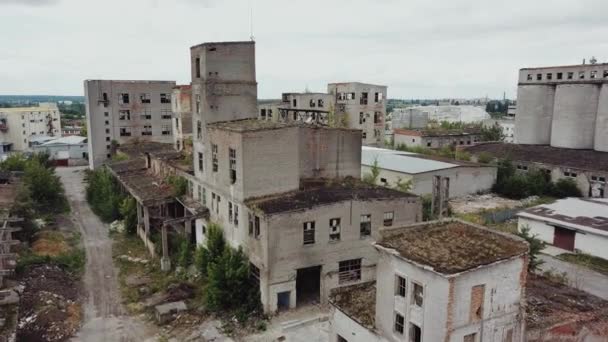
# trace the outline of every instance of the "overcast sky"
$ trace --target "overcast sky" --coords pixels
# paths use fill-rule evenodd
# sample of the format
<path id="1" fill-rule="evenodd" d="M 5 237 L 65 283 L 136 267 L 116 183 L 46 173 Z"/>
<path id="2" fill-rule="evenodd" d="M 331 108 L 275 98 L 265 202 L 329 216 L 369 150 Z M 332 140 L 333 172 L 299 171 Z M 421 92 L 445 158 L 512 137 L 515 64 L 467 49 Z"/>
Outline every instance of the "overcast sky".
<path id="1" fill-rule="evenodd" d="M 327 82 L 358 81 L 389 85 L 390 98 L 485 97 L 500 98 L 505 90 L 508 97 L 515 97 L 518 68 L 578 63 L 595 55 L 600 62 L 608 61 L 608 0 L 291 0 L 0 0 L 0 94 L 83 95 L 83 79 L 146 79 L 175 80 L 181 84 L 189 82 L 189 46 L 210 41 L 248 40 L 250 36 L 250 2 L 253 9 L 253 24 L 257 53 L 257 76 L 260 98 L 279 98 L 282 91 L 325 91 Z"/>

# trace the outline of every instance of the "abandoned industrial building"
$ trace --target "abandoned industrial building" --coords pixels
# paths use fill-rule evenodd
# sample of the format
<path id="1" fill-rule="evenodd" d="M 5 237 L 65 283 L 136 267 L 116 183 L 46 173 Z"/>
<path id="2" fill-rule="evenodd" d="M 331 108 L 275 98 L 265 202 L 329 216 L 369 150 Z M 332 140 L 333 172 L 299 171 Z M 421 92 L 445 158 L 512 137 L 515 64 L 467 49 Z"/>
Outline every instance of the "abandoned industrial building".
<path id="1" fill-rule="evenodd" d="M 395 146 L 403 145 L 410 147 L 418 146 L 432 148 L 440 148 L 450 146 L 459 146 L 476 144 L 481 141 L 480 132 L 477 130 L 422 130 L 394 129 L 394 142 Z"/>
<path id="2" fill-rule="evenodd" d="M 473 342 L 477 341 L 514 342 L 525 341 L 524 312 L 528 256 L 528 245 L 523 239 L 457 220 L 446 220 L 421 223 L 382 231 L 380 240 L 374 244 L 380 255 L 378 263 L 376 281 L 339 288 L 331 291 L 330 302 L 332 306 L 330 340 L 344 342 L 393 341 L 458 341 Z"/>
<path id="3" fill-rule="evenodd" d="M 175 81 L 125 81 L 103 80 L 85 80 L 84 84 L 86 113 L 88 131 L 89 153 L 89 164 L 92 169 L 97 168 L 110 158 L 112 150 L 112 141 L 121 144 L 131 141 L 153 141 L 165 143 L 172 143 L 172 115 L 171 98 Z"/>
<path id="4" fill-rule="evenodd" d="M 317 122 L 259 120 L 257 108 L 257 85 L 255 75 L 255 43 L 251 42 L 203 43 L 191 48 L 192 74 L 191 94 L 192 104 L 192 155 L 175 151 L 176 145 L 139 141 L 119 145 L 118 150 L 130 158 L 125 161 L 109 162 L 108 167 L 123 186 L 138 202 L 138 233 L 152 254 L 162 251 L 161 266 L 165 270 L 171 269 L 169 243 L 175 234 L 185 235 L 192 243 L 203 244 L 208 225 L 215 222 L 222 227 L 225 238 L 234 247 L 243 247 L 250 259 L 250 267 L 259 284 L 263 308 L 269 312 L 297 307 L 311 303 L 326 303 L 331 289 L 374 279 L 377 254 L 371 243 L 378 236 L 380 228 L 411 224 L 422 220 L 421 201 L 415 195 L 365 183 L 360 180 L 362 132 L 355 129 L 330 127 Z M 187 195 L 176 198 L 163 179 L 168 175 L 178 175 L 189 182 Z M 181 87 L 174 90 L 182 92 L 188 88 Z M 174 94 L 174 101 L 183 94 Z M 277 141 L 292 142 L 278 145 Z"/>
<path id="5" fill-rule="evenodd" d="M 61 129 L 60 112 L 55 103 L 41 103 L 36 107 L 0 108 L 0 143 L 2 147 L 0 154 L 6 154 L 10 152 L 25 152 L 38 143 L 40 139 L 50 140 L 61 135 Z"/>

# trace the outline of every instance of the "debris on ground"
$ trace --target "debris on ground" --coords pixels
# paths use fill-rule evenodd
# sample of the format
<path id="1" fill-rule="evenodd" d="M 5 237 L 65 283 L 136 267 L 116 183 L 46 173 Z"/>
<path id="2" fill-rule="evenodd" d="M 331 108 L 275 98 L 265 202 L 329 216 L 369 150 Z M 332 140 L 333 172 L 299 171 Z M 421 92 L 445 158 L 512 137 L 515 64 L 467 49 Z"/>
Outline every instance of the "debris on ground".
<path id="1" fill-rule="evenodd" d="M 453 212 L 459 214 L 464 214 L 475 213 L 486 210 L 492 210 L 501 208 L 504 209 L 510 209 L 522 207 L 526 207 L 540 200 L 538 196 L 533 196 L 520 200 L 515 200 L 502 197 L 495 194 L 484 194 L 482 195 L 469 195 L 452 199 L 449 202 L 450 207 Z"/>
<path id="2" fill-rule="evenodd" d="M 159 305 L 155 306 L 155 313 L 156 319 L 159 324 L 164 324 L 172 320 L 176 314 L 180 313 L 187 310 L 186 304 L 182 301 L 178 301 L 176 302 L 172 302 Z"/>
<path id="3" fill-rule="evenodd" d="M 55 265 L 38 265 L 26 269 L 19 279 L 25 288 L 20 303 L 17 340 L 26 341 L 65 341 L 77 332 L 81 322 L 82 317 L 80 301 L 80 291 L 78 280 L 61 268 Z"/>
<path id="4" fill-rule="evenodd" d="M 598 341 L 608 339 L 608 302 L 602 299 L 568 286 L 538 275 L 529 274 L 526 289 L 527 298 L 526 319 L 528 341 L 581 341 L 583 336 L 590 338 L 595 337 Z"/>
<path id="5" fill-rule="evenodd" d="M 139 263 L 144 265 L 149 263 L 149 260 L 147 259 L 135 257 L 132 257 L 128 255 L 122 255 L 118 256 L 118 259 L 125 261 L 127 261 L 133 263 Z"/>
<path id="6" fill-rule="evenodd" d="M 121 220 L 116 220 L 110 224 L 110 231 L 113 232 L 123 233 L 125 230 L 125 226 L 123 221 Z"/>

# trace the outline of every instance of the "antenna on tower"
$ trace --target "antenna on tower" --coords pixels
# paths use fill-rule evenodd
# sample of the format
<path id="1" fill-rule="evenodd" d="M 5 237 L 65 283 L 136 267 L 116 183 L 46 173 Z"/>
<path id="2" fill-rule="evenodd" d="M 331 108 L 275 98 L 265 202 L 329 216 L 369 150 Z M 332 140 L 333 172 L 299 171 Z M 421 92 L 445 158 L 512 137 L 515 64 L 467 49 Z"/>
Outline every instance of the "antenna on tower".
<path id="1" fill-rule="evenodd" d="M 255 41 L 255 39 L 253 31 L 253 13 L 252 0 L 249 0 L 250 18 L 250 39 L 251 41 Z"/>

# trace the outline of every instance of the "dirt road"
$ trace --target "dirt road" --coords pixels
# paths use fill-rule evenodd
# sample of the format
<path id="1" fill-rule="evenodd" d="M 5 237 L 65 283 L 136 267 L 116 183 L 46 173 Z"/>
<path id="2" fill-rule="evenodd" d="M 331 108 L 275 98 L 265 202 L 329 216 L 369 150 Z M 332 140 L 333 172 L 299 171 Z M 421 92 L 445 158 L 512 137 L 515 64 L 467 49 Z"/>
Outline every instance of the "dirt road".
<path id="1" fill-rule="evenodd" d="M 84 302 L 84 321 L 80 332 L 72 341 L 154 341 L 155 332 L 153 328 L 134 318 L 127 315 L 121 303 L 116 270 L 113 265 L 112 258 L 112 242 L 108 235 L 108 227 L 93 213 L 85 199 L 85 185 L 83 181 L 85 167 L 57 168 L 57 173 L 63 182 L 70 205 L 72 219 L 79 228 L 81 232 L 87 258 L 86 270 L 84 277 L 84 289 L 87 297 Z"/>

